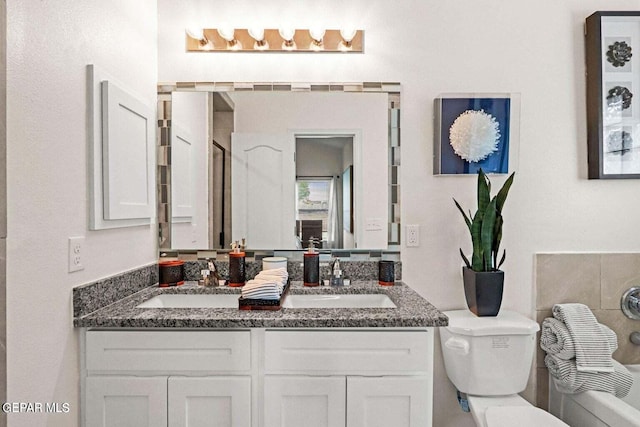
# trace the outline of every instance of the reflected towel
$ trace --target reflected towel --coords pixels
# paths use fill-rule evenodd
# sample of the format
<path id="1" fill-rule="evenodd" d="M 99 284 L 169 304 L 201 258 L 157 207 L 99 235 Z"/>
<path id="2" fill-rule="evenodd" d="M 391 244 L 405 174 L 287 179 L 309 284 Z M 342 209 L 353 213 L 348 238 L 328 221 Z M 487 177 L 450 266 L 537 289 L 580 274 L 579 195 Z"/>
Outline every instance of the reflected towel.
<path id="1" fill-rule="evenodd" d="M 572 394 L 590 390 L 602 391 L 614 394 L 617 397 L 625 397 L 629 392 L 633 383 L 633 378 L 628 369 L 613 359 L 614 371 L 605 373 L 591 372 L 579 372 L 577 368 L 575 360 L 564 360 L 552 355 L 547 355 L 544 360 L 545 364 L 549 370 L 559 391 L 566 393 Z"/>
<path id="2" fill-rule="evenodd" d="M 564 323 L 569 331 L 574 343 L 577 370 L 583 372 L 614 372 L 613 361 L 607 336 L 600 326 L 590 309 L 585 304 L 572 303 L 570 304 L 555 304 L 552 310 L 554 317 Z"/>
<path id="3" fill-rule="evenodd" d="M 542 323 L 541 329 L 540 346 L 545 352 L 565 360 L 574 359 L 576 355 L 575 348 L 575 344 L 570 332 L 565 324 L 559 320 L 554 318 L 546 318 Z M 617 337 L 616 333 L 605 325 L 599 324 L 606 336 L 609 347 L 610 354 L 617 350 L 618 346 Z"/>

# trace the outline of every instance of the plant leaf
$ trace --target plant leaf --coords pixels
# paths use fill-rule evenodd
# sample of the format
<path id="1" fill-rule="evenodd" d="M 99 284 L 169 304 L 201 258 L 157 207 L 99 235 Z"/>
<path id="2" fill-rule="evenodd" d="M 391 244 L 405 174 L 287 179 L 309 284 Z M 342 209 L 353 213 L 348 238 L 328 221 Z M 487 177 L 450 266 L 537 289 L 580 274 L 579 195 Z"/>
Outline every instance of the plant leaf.
<path id="1" fill-rule="evenodd" d="M 453 199 L 455 203 L 456 206 L 462 215 L 469 230 L 471 233 L 471 221 L 462 208 L 459 204 L 455 199 Z"/>
<path id="2" fill-rule="evenodd" d="M 496 218 L 494 228 L 494 236 L 492 248 L 492 253 L 493 257 L 494 265 L 497 265 L 497 259 L 501 242 L 502 236 L 502 231 L 503 219 L 501 213 L 496 213 Z"/>
<path id="3" fill-rule="evenodd" d="M 502 257 L 500 261 L 497 266 L 497 269 L 499 269 L 504 262 L 506 257 L 506 250 L 504 250 L 503 253 Z"/>
<path id="4" fill-rule="evenodd" d="M 460 249 L 460 254 L 466 266 L 471 269 L 472 267 L 468 259 L 464 254 L 461 248 Z"/>
<path id="5" fill-rule="evenodd" d="M 494 270 L 494 266 L 492 258 L 492 253 L 496 213 L 496 201 L 494 197 L 490 202 L 485 211 L 481 228 L 481 244 L 483 255 L 483 271 L 490 271 Z"/>
<path id="6" fill-rule="evenodd" d="M 486 208 L 490 201 L 490 190 L 487 176 L 485 174 L 480 168 L 478 172 L 477 194 L 477 198 L 478 212 L 484 212 Z"/>
<path id="7" fill-rule="evenodd" d="M 513 172 L 508 178 L 505 182 L 502 187 L 499 191 L 495 198 L 496 200 L 496 208 L 498 213 L 501 213 L 509 191 L 514 179 L 515 172 Z"/>
<path id="8" fill-rule="evenodd" d="M 477 211 L 473 219 L 471 230 L 472 243 L 473 247 L 472 260 L 472 269 L 475 271 L 483 271 L 483 253 L 481 233 L 484 212 L 480 211 Z"/>

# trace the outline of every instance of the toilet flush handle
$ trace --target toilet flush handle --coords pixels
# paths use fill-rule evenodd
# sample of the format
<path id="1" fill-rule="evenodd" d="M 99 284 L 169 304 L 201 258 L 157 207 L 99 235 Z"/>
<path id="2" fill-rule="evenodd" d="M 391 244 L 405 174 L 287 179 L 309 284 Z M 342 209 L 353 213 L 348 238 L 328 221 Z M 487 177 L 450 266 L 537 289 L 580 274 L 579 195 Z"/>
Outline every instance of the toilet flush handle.
<path id="1" fill-rule="evenodd" d="M 445 341 L 445 346 L 450 349 L 466 356 L 469 352 L 469 342 L 464 339 L 452 337 Z"/>

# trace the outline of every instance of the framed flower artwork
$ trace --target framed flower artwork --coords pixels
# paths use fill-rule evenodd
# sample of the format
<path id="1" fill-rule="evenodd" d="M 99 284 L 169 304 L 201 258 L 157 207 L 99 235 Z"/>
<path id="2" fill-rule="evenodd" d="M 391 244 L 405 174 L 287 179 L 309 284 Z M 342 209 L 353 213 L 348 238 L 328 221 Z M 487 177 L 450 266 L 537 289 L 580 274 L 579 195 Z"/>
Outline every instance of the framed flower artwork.
<path id="1" fill-rule="evenodd" d="M 515 94 L 444 94 L 435 99 L 434 175 L 459 175 L 476 174 L 480 167 L 485 173 L 506 174 L 513 170 L 517 151 L 515 145 L 517 140 L 519 111 L 519 97 Z"/>
<path id="2" fill-rule="evenodd" d="M 640 87 L 640 12 L 630 11 L 620 12 L 600 11 L 593 14 L 586 19 L 585 33 L 587 78 L 587 128 L 588 150 L 588 179 L 605 179 L 640 178 L 640 97 L 636 93 Z"/>

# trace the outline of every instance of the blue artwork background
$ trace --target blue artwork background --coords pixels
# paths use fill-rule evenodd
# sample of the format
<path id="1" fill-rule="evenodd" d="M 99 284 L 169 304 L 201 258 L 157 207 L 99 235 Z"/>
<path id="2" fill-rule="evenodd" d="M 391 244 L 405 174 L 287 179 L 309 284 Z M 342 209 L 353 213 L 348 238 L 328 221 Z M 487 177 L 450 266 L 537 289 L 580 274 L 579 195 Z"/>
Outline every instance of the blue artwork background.
<path id="1" fill-rule="evenodd" d="M 440 169 L 440 174 L 476 174 L 480 168 L 486 173 L 508 173 L 509 162 L 510 98 L 442 98 L 441 102 Z M 483 110 L 494 117 L 499 125 L 500 136 L 496 152 L 479 162 L 468 162 L 457 155 L 451 146 L 449 136 L 450 128 L 456 118 L 466 110 Z"/>

